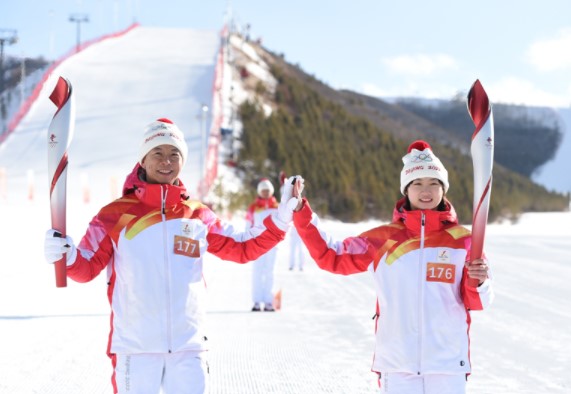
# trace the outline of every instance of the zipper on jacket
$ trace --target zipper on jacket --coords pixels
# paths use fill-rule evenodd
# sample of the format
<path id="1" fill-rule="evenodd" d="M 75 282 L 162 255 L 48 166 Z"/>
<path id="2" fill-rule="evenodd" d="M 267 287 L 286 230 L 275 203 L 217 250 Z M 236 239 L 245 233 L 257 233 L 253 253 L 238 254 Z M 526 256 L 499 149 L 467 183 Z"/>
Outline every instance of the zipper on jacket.
<path id="1" fill-rule="evenodd" d="M 161 194 L 162 200 L 161 205 L 161 212 L 163 228 L 164 261 L 165 277 L 166 312 L 167 314 L 167 341 L 168 353 L 172 353 L 172 336 L 171 329 L 172 323 L 171 318 L 171 310 L 170 271 L 168 247 L 168 234 L 166 220 L 166 202 L 168 191 L 167 187 L 161 186 Z"/>
<path id="2" fill-rule="evenodd" d="M 418 369 L 417 374 L 421 376 L 422 370 L 422 363 L 423 353 L 422 349 L 423 345 L 423 332 L 424 310 L 424 290 L 425 288 L 424 283 L 425 279 L 424 264 L 424 252 L 425 230 L 425 213 L 421 211 L 420 253 L 419 262 L 419 286 L 418 325 L 419 329 L 418 344 Z"/>

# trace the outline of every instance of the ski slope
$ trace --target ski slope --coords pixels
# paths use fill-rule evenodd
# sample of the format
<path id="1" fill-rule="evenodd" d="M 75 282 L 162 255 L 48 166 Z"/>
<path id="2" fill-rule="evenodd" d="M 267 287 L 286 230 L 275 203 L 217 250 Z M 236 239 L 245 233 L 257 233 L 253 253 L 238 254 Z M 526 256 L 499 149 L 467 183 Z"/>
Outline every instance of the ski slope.
<path id="1" fill-rule="evenodd" d="M 36 194 L 41 195 L 47 193 L 47 171 L 46 130 L 56 109 L 48 98 L 59 76 L 69 79 L 73 86 L 76 102 L 76 127 L 74 139 L 69 151 L 68 184 L 70 196 L 82 192 L 84 184 L 109 200 L 111 182 L 122 185 L 125 175 L 134 167 L 145 126 L 156 118 L 166 117 L 174 121 L 185 134 L 189 149 L 189 158 L 183 174 L 187 188 L 195 194 L 199 178 L 201 146 L 201 131 L 210 127 L 210 117 L 201 118 L 201 104 L 211 105 L 213 92 L 213 80 L 220 38 L 218 32 L 183 29 L 159 29 L 139 27 L 122 36 L 102 41 L 69 58 L 53 71 L 37 101 L 15 131 L 0 148 L 0 168 L 5 168 L 8 191 L 27 190 L 28 176 L 22 177 L 24 173 L 33 175 Z"/>
<path id="2" fill-rule="evenodd" d="M 276 313 L 250 313 L 251 266 L 220 261 L 212 256 L 206 258 L 204 273 L 209 295 L 208 316 L 210 350 L 209 355 L 211 393 L 279 394 L 355 394 L 376 392 L 376 378 L 369 370 L 372 362 L 375 301 L 372 279 L 366 273 L 343 278 L 320 270 L 308 258 L 304 272 L 288 271 L 288 239 L 280 245 L 275 284 L 283 290 L 283 311 Z M 105 354 L 109 325 L 109 311 L 104 274 L 86 285 L 70 281 L 66 289 L 56 289 L 53 268 L 43 261 L 43 236 L 50 224 L 46 169 L 46 132 L 54 107 L 44 95 L 16 131 L 0 148 L 0 167 L 6 168 L 6 192 L 0 198 L 0 393 L 110 394 L 111 363 Z M 183 179 L 188 186 L 197 182 L 199 142 L 197 114 L 203 101 L 210 102 L 218 37 L 217 32 L 138 28 L 122 37 L 97 44 L 62 64 L 61 73 L 73 81 L 77 96 L 76 138 L 70 150 L 68 232 L 78 243 L 91 218 L 110 197 L 109 179 L 116 176 L 119 185 L 135 163 L 143 127 L 156 117 L 171 117 L 185 131 L 191 151 Z M 524 214 L 518 223 L 493 224 L 487 230 L 486 249 L 494 270 L 497 299 L 489 311 L 472 314 L 472 351 L 473 373 L 468 384 L 468 394 L 571 393 L 571 333 L 568 328 L 571 321 L 571 213 Z M 337 238 L 357 234 L 380 223 L 366 222 L 353 224 L 325 221 L 326 226 Z M 86 176 L 92 198 L 87 202 L 82 196 Z M 28 199 L 31 170 L 34 175 L 34 199 Z M 235 226 L 245 225 L 238 217 Z"/>

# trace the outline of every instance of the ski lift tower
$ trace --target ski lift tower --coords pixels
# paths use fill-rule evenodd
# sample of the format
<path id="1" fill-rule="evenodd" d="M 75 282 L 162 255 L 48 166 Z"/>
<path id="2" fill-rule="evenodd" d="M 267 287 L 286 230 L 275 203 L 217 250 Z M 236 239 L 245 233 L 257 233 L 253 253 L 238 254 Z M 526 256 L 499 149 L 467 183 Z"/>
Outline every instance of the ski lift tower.
<path id="1" fill-rule="evenodd" d="M 13 29 L 0 29 L 0 94 L 4 91 L 5 84 L 4 83 L 4 45 L 11 45 L 15 44 L 18 40 L 17 31 Z"/>

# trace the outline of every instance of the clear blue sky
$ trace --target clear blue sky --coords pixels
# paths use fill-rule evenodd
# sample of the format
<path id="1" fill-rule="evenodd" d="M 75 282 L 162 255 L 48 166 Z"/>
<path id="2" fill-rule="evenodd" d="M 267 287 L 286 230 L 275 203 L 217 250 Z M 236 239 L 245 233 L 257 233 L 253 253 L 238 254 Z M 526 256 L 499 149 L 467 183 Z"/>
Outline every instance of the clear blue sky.
<path id="1" fill-rule="evenodd" d="M 287 1 L 255 0 L 90 0 L 23 0 L 13 1 L 3 0 L 0 6 L 0 29 L 17 29 L 20 41 L 4 49 L 11 56 L 43 56 L 50 59 L 58 58 L 74 46 L 76 38 L 75 24 L 67 21 L 71 13 L 87 13 L 91 21 L 82 25 L 82 39 L 88 39 L 123 29 L 135 21 L 147 26 L 182 27 L 219 30 L 222 26 L 227 5 L 231 4 L 235 19 L 240 25 L 251 24 L 251 37 L 260 38 L 268 49 L 285 55 L 288 60 L 336 88 L 346 88 L 377 96 L 413 96 L 449 98 L 460 92 L 463 96 L 475 79 L 480 78 L 492 101 L 566 107 L 571 106 L 571 0 L 480 0 L 476 2 L 452 0 L 412 0 L 408 1 L 358 0 L 291 0 Z"/>

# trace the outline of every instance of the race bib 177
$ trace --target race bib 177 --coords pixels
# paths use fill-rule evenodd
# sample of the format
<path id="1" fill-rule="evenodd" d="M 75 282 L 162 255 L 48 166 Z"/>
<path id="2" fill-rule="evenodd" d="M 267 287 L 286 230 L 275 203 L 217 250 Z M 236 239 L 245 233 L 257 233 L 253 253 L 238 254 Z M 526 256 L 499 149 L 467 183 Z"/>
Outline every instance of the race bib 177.
<path id="1" fill-rule="evenodd" d="M 191 238 L 175 235 L 174 240 L 174 253 L 176 254 L 183 255 L 189 257 L 195 258 L 200 257 L 199 242 Z"/>

